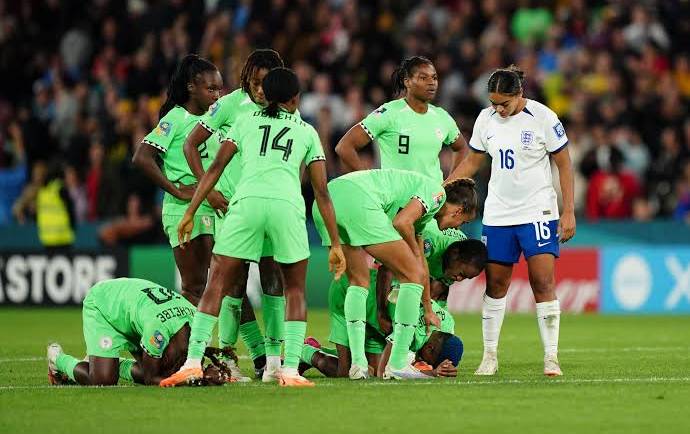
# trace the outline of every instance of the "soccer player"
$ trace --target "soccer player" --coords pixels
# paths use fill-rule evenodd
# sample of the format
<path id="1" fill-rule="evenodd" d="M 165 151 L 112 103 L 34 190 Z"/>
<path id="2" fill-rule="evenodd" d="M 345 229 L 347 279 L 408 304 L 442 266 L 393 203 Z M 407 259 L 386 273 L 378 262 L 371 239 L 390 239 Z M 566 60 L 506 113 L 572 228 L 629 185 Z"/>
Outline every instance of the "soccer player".
<path id="1" fill-rule="evenodd" d="M 484 211 L 482 237 L 487 246 L 489 262 L 486 271 L 487 284 L 482 309 L 482 325 L 484 344 L 483 359 L 475 374 L 480 375 L 494 375 L 498 369 L 497 350 L 500 331 L 505 312 L 507 291 L 511 280 L 513 264 L 518 262 L 521 252 L 527 260 L 530 282 L 536 302 L 537 321 L 544 349 L 544 374 L 550 376 L 562 375 L 557 355 L 560 317 L 560 307 L 555 292 L 555 258 L 559 256 L 559 242 L 566 242 L 575 235 L 575 223 L 573 194 L 574 186 L 572 166 L 567 146 L 568 140 L 563 125 L 552 110 L 540 103 L 523 96 L 524 73 L 514 66 L 494 71 L 488 81 L 490 107 L 483 109 L 476 120 L 470 144 L 471 152 L 451 175 L 450 180 L 474 175 L 488 155 L 492 158 L 491 175 Z M 560 219 L 556 196 L 552 183 L 550 163 L 551 158 L 558 168 L 563 198 L 563 212 Z"/>
<path id="2" fill-rule="evenodd" d="M 417 172 L 430 177 L 440 183 L 444 178 L 440 167 L 439 154 L 443 146 L 449 146 L 456 154 L 453 167 L 462 159 L 458 157 L 466 146 L 466 142 L 453 119 L 445 110 L 430 103 L 436 95 L 438 79 L 433 63 L 425 57 L 415 56 L 403 60 L 392 76 L 394 94 L 404 96 L 384 104 L 350 129 L 341 139 L 336 147 L 336 152 L 344 163 L 353 170 L 368 169 L 358 155 L 358 151 L 374 139 L 380 148 L 381 168 L 403 169 Z"/>
<path id="3" fill-rule="evenodd" d="M 65 384 L 71 381 L 81 385 L 115 385 L 120 378 L 148 385 L 156 385 L 164 378 L 177 370 L 182 365 L 187 349 L 191 322 L 196 310 L 190 302 L 175 292 L 147 280 L 128 278 L 119 278 L 100 282 L 93 286 L 83 302 L 83 333 L 87 349 L 88 361 L 83 361 L 64 353 L 58 343 L 52 343 L 47 348 L 50 384 Z M 120 351 L 130 351 L 136 360 L 119 359 Z"/>
<path id="4" fill-rule="evenodd" d="M 153 182 L 165 191 L 162 212 L 163 229 L 168 237 L 182 281 L 182 293 L 192 304 L 196 305 L 205 287 L 213 243 L 214 229 L 214 210 L 208 203 L 204 203 L 195 215 L 195 231 L 191 236 L 192 240 L 186 249 L 181 249 L 178 242 L 176 228 L 190 201 L 197 180 L 185 160 L 182 147 L 186 137 L 202 116 L 219 97 L 222 86 L 222 79 L 215 65 L 196 55 L 190 54 L 183 59 L 170 82 L 166 101 L 160 110 L 160 120 L 157 127 L 146 136 L 136 149 L 133 161 Z M 200 152 L 203 157 L 204 164 L 209 165 L 216 150 L 205 142 L 200 145 Z M 163 159 L 163 171 L 158 165 L 156 161 L 157 155 Z"/>
<path id="5" fill-rule="evenodd" d="M 262 289 L 262 308 L 266 335 L 264 339 L 247 297 L 240 299 L 230 296 L 225 296 L 222 302 L 218 328 L 219 344 L 222 348 L 235 346 L 239 332 L 245 343 L 254 362 L 256 377 L 262 378 L 265 367 L 268 367 L 267 382 L 271 379 L 271 372 L 275 372 L 280 366 L 281 345 L 284 338 L 285 299 L 283 293 L 283 284 L 279 267 L 273 259 L 270 242 L 266 241 L 258 264 Z M 262 87 L 262 80 L 271 69 L 283 66 L 283 61 L 276 51 L 269 49 L 259 49 L 252 52 L 246 60 L 240 76 L 241 87 L 219 99 L 198 122 L 184 142 L 184 153 L 190 168 L 198 180 L 204 175 L 205 167 L 202 163 L 202 154 L 199 150 L 200 145 L 217 135 L 224 137 L 240 115 L 257 111 L 266 106 L 267 102 Z M 232 197 L 240 178 L 240 161 L 237 157 L 231 161 L 223 172 L 215 188 L 207 197 L 210 203 L 227 201 Z M 238 368 L 229 361 L 234 377 L 243 378 Z M 246 277 L 242 277 L 234 284 L 246 286 Z M 216 225 L 220 229 L 223 216 L 216 216 Z M 245 292 L 241 287 L 238 292 Z"/>
<path id="6" fill-rule="evenodd" d="M 480 241 L 466 239 L 464 234 L 457 229 L 451 234 L 439 231 L 436 225 L 431 222 L 425 229 L 422 235 L 424 239 L 424 254 L 428 261 L 431 284 L 432 299 L 438 307 L 445 308 L 445 304 L 440 302 L 447 297 L 448 288 L 452 283 L 476 277 L 484 268 L 486 260 L 486 248 Z M 345 296 L 349 283 L 346 277 L 333 281 L 329 289 L 330 332 L 329 341 L 336 344 L 337 357 L 329 357 L 325 354 L 314 355 L 314 350 L 306 345 L 303 351 L 303 360 L 313 365 L 326 375 L 347 376 L 350 368 L 350 357 L 346 323 L 344 312 Z M 388 307 L 388 297 L 391 287 L 390 273 L 385 271 L 385 267 L 381 266 L 378 270 L 374 267 L 370 271 L 370 287 L 377 291 L 370 291 L 367 297 L 365 347 L 365 352 L 370 366 L 375 370 L 379 365 L 379 358 L 386 344 L 384 337 L 391 333 L 391 324 Z M 426 333 L 426 324 L 422 321 L 421 325 Z M 438 365 L 434 360 L 426 361 L 433 365 Z"/>
<path id="7" fill-rule="evenodd" d="M 173 386 L 193 381 L 202 376 L 200 361 L 215 325 L 222 298 L 229 282 L 235 281 L 243 272 L 245 260 L 257 262 L 261 257 L 264 238 L 271 240 L 274 259 L 278 262 L 285 280 L 286 309 L 285 334 L 285 359 L 279 371 L 271 373 L 282 386 L 314 386 L 312 382 L 298 374 L 298 367 L 306 330 L 305 281 L 309 247 L 305 222 L 305 204 L 301 194 L 300 167 L 302 161 L 306 164 L 314 191 L 316 205 L 320 211 L 328 233 L 336 239 L 329 254 L 329 265 L 338 278 L 345 271 L 345 258 L 338 242 L 334 210 L 327 187 L 325 158 L 316 130 L 295 114 L 299 99 L 299 82 L 294 72 L 285 68 L 275 68 L 265 76 L 262 85 L 268 104 L 266 108 L 245 115 L 234 124 L 227 139 L 223 141 L 217 157 L 202 178 L 189 207 L 178 228 L 180 242 L 186 242 L 194 229 L 193 214 L 219 178 L 223 170 L 234 156 L 240 157 L 242 175 L 217 238 L 211 265 L 210 278 L 193 322 L 187 359 L 180 371 L 161 382 L 161 386 Z M 234 293 L 236 299 L 245 295 Z"/>
<path id="8" fill-rule="evenodd" d="M 379 169 L 348 173 L 327 184 L 338 216 L 338 231 L 348 265 L 347 274 L 349 282 L 344 309 L 348 327 L 348 339 L 353 360 L 349 375 L 351 379 L 363 379 L 368 377 L 367 362 L 364 349 L 366 310 L 369 282 L 369 272 L 367 264 L 367 253 L 391 270 L 400 284 L 400 296 L 394 324 L 394 344 L 388 368 L 394 378 L 422 378 L 417 370 L 406 362 L 407 350 L 412 340 L 420 300 L 424 302 L 425 318 L 429 323 L 438 323 L 438 318 L 431 309 L 428 271 L 423 254 L 423 240 L 418 236 L 426 224 L 435 219 L 440 230 L 460 226 L 465 215 L 474 213 L 476 208 L 476 194 L 473 181 L 468 179 L 454 181 L 443 187 L 432 179 L 414 172 L 394 169 Z M 316 207 L 312 213 L 324 246 L 329 246 L 335 239 L 325 230 L 324 221 Z"/>

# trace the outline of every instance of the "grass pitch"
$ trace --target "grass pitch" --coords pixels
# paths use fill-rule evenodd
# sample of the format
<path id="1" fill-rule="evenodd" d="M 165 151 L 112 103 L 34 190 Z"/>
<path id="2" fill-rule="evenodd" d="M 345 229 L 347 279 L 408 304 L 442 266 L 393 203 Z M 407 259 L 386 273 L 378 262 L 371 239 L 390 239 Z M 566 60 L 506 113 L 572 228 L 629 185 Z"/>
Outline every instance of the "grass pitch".
<path id="1" fill-rule="evenodd" d="M 535 319 L 532 315 L 506 315 L 501 338 L 499 375 L 490 378 L 471 375 L 481 359 L 481 334 L 479 314 L 456 316 L 456 329 L 466 344 L 458 379 L 417 382 L 354 381 L 316 378 L 317 388 L 288 390 L 258 382 L 221 387 L 164 389 L 125 384 L 114 388 L 48 387 L 44 347 L 50 340 L 58 340 L 67 352 L 79 357 L 84 354 L 80 309 L 0 309 L 0 433 L 181 433 L 218 432 L 249 433 L 349 433 L 536 432 L 585 433 L 596 432 L 627 433 L 641 432 L 690 433 L 690 316 L 562 316 L 560 358 L 565 375 L 557 380 L 542 377 L 542 351 Z M 310 311 L 308 332 L 325 343 L 329 324 L 325 311 Z M 244 359 L 240 364 L 249 371 L 251 361 Z M 320 377 L 313 369 L 307 376 Z"/>

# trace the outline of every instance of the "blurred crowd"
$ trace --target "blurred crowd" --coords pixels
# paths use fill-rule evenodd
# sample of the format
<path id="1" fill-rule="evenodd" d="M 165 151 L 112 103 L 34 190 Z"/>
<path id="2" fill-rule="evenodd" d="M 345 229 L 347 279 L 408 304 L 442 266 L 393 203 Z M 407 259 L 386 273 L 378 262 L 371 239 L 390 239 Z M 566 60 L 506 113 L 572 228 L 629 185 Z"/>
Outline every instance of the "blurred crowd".
<path id="1" fill-rule="evenodd" d="M 525 95 L 551 106 L 565 124 L 576 174 L 576 212 L 589 220 L 674 218 L 690 222 L 690 60 L 687 42 L 690 38 L 690 4 L 676 1 L 619 1 L 383 0 L 379 1 L 239 0 L 0 0 L 0 224 L 29 221 L 35 214 L 35 192 L 51 175 L 63 178 L 76 222 L 104 222 L 110 224 L 100 234 L 105 243 L 158 240 L 160 192 L 129 163 L 134 148 L 155 124 L 169 78 L 179 58 L 194 51 L 218 65 L 228 91 L 236 88 L 242 63 L 255 47 L 273 47 L 299 75 L 303 91 L 300 112 L 318 130 L 330 160 L 329 176 L 338 176 L 340 168 L 333 149 L 343 132 L 391 97 L 390 74 L 403 57 L 424 54 L 434 61 L 440 80 L 436 103 L 452 113 L 468 140 L 476 114 L 487 104 L 486 82 L 492 69 L 514 63 L 526 71 Z M 447 171 L 451 156 L 442 154 L 442 164 Z M 131 231 L 113 230 L 113 226 L 139 228 Z M 372 165 L 376 165 L 376 151 L 370 146 Z"/>

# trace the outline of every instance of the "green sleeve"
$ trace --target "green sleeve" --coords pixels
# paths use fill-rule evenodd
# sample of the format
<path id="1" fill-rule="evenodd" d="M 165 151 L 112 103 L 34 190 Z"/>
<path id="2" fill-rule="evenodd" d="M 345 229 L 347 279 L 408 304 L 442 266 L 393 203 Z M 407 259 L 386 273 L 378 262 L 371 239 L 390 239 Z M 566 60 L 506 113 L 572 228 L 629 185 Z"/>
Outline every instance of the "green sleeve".
<path id="1" fill-rule="evenodd" d="M 445 191 L 442 186 L 430 179 L 422 179 L 416 194 L 412 197 L 420 201 L 424 209 L 424 213 L 422 217 L 415 222 L 415 229 L 417 234 L 421 234 L 423 232 L 424 228 L 431 220 L 445 202 L 446 198 Z"/>
<path id="2" fill-rule="evenodd" d="M 447 127 L 448 132 L 443 142 L 443 146 L 449 146 L 453 144 L 457 140 L 461 133 L 459 129 L 457 124 L 450 114 L 444 110 L 444 114 L 446 119 Z"/>
<path id="3" fill-rule="evenodd" d="M 234 121 L 233 117 L 235 110 L 233 110 L 233 101 L 229 98 L 222 98 L 209 107 L 209 109 L 205 115 L 200 119 L 199 123 L 207 130 L 212 133 L 214 133 L 224 125 L 229 125 Z"/>
<path id="4" fill-rule="evenodd" d="M 176 134 L 176 130 L 181 126 L 179 121 L 175 120 L 173 114 L 172 116 L 173 111 L 171 111 L 162 118 L 156 127 L 151 132 L 147 134 L 143 140 L 143 142 L 148 144 L 163 152 L 167 152 Z"/>
<path id="5" fill-rule="evenodd" d="M 314 128 L 310 126 L 309 142 L 309 146 L 304 159 L 306 166 L 315 161 L 325 161 L 325 156 L 320 139 L 317 132 Z"/>
<path id="6" fill-rule="evenodd" d="M 170 337 L 167 330 L 164 327 L 156 327 L 156 324 L 160 326 L 160 322 L 153 322 L 147 325 L 142 332 L 142 335 L 140 345 L 148 355 L 154 358 L 161 358 L 170 340 Z"/>
<path id="7" fill-rule="evenodd" d="M 391 117 L 391 111 L 384 105 L 383 105 L 371 113 L 359 123 L 372 140 L 373 140 L 380 136 L 383 132 L 387 130 L 389 126 Z"/>

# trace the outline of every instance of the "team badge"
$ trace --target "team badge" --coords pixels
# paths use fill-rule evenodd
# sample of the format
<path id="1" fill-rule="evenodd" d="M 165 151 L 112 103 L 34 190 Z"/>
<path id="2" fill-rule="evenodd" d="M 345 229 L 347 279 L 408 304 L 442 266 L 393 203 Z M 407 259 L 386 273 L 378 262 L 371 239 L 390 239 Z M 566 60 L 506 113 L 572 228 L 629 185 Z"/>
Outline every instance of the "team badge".
<path id="1" fill-rule="evenodd" d="M 487 236 L 483 235 L 481 237 L 481 241 L 486 247 L 487 243 Z"/>
<path id="2" fill-rule="evenodd" d="M 209 111 L 210 116 L 213 116 L 218 110 L 220 106 L 218 102 L 216 102 L 210 106 Z"/>
<path id="3" fill-rule="evenodd" d="M 387 112 L 387 108 L 386 108 L 382 106 L 376 110 L 375 109 L 374 114 L 378 116 L 382 115 L 386 110 Z"/>
<path id="4" fill-rule="evenodd" d="M 165 338 L 160 331 L 156 330 L 153 335 L 150 339 L 150 343 L 154 346 L 159 350 L 163 350 L 162 349 L 165 343 Z"/>
<path id="5" fill-rule="evenodd" d="M 424 242 L 424 255 L 426 256 L 430 254 L 431 252 L 431 240 L 429 239 L 425 239 Z"/>
<path id="6" fill-rule="evenodd" d="M 435 133 L 438 139 L 441 140 L 443 139 L 443 133 L 440 128 L 437 128 L 435 131 Z"/>
<path id="7" fill-rule="evenodd" d="M 565 130 L 561 122 L 560 122 L 553 126 L 553 128 L 554 132 L 558 138 L 561 138 L 565 136 Z"/>
<path id="8" fill-rule="evenodd" d="M 112 346 L 113 342 L 111 337 L 107 336 L 102 336 L 99 342 L 101 349 L 108 349 L 112 348 Z"/>
<path id="9" fill-rule="evenodd" d="M 445 196 L 445 191 L 444 193 L 443 191 L 438 193 L 433 196 L 433 202 L 435 207 L 436 207 L 440 206 L 443 201 Z"/>
<path id="10" fill-rule="evenodd" d="M 203 225 L 207 228 L 210 228 L 212 223 L 211 217 L 207 216 L 202 216 L 201 221 Z"/>
<path id="11" fill-rule="evenodd" d="M 533 131 L 523 130 L 521 133 L 521 142 L 523 146 L 523 147 L 527 147 L 531 145 L 534 139 L 534 133 Z"/>
<path id="12" fill-rule="evenodd" d="M 167 121 L 161 121 L 158 125 L 155 130 L 156 134 L 162 136 L 168 136 L 171 130 L 171 123 Z"/>

